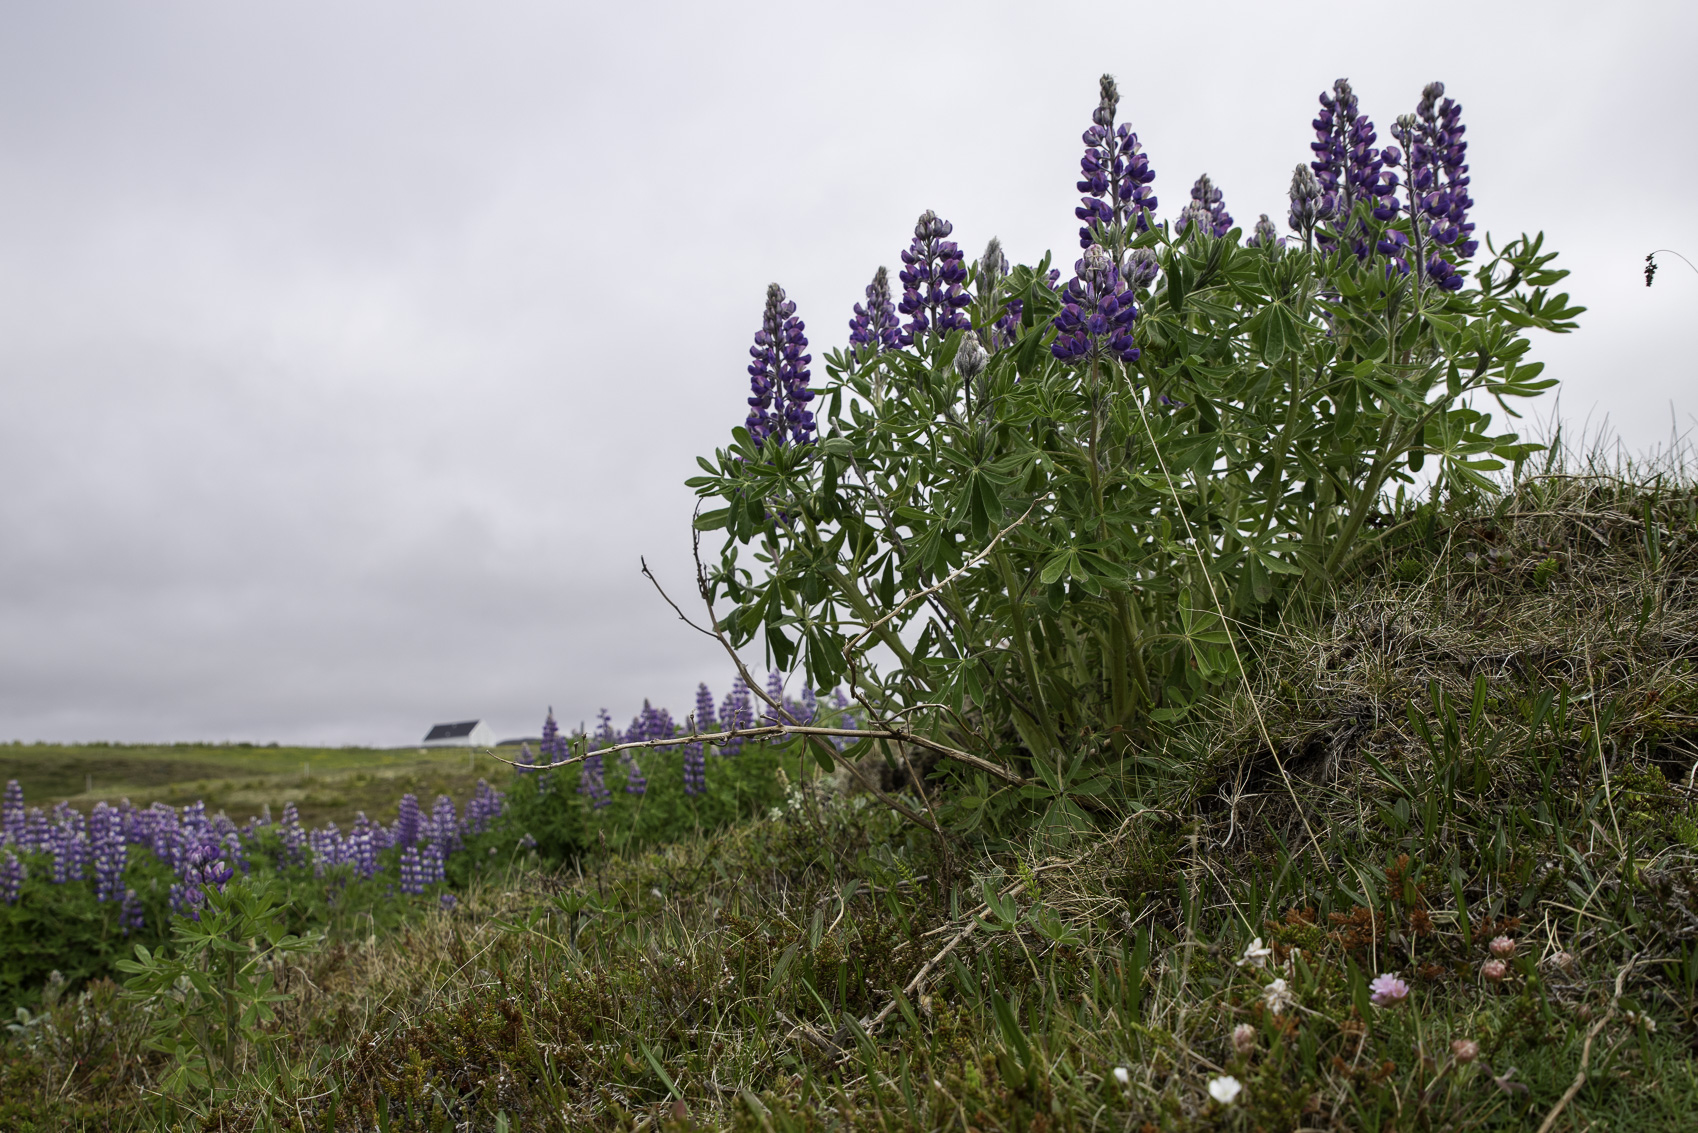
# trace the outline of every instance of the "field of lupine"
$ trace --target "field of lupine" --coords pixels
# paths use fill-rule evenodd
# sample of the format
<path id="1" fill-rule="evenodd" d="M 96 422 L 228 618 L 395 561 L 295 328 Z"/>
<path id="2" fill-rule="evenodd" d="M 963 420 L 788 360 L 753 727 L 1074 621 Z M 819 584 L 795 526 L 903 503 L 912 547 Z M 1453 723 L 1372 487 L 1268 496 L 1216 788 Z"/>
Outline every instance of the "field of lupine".
<path id="1" fill-rule="evenodd" d="M 153 948 L 169 939 L 172 917 L 199 918 L 208 890 L 220 891 L 237 874 L 270 877 L 287 886 L 292 928 L 301 931 L 359 922 L 392 926 L 427 904 L 450 909 L 456 900 L 449 872 L 461 886 L 498 856 L 503 862 L 538 845 L 535 825 L 554 860 L 586 850 L 593 830 L 620 846 L 634 846 L 728 820 L 770 801 L 771 794 L 744 782 L 751 775 L 718 770 L 747 746 L 743 739 L 685 745 L 681 759 L 623 752 L 611 774 L 595 751 L 602 747 L 657 739 L 681 733 L 669 712 L 647 703 L 622 732 L 605 711 L 593 736 L 568 737 L 548 712 L 538 753 L 522 746 L 516 764 L 520 824 L 496 830 L 508 797 L 482 780 L 460 807 L 446 794 L 425 805 L 411 792 L 401 795 L 389 822 L 358 813 L 348 826 L 304 827 L 293 801 L 238 822 L 198 801 L 185 806 L 97 802 L 86 812 L 62 800 L 49 809 L 30 806 L 17 780 L 8 781 L 0 802 L 0 1009 L 7 1015 L 36 1006 L 47 988 L 78 990 L 88 979 L 107 977 L 137 943 Z M 690 726 L 707 731 L 756 723 L 751 697 L 740 676 L 720 705 L 702 684 Z M 781 674 L 771 673 L 768 692 L 799 718 L 854 722 L 841 692 L 823 707 L 809 688 L 787 700 Z M 574 739 L 593 754 L 570 774 L 582 807 L 563 813 L 542 813 L 553 789 L 553 765 L 566 759 Z M 754 758 L 753 776 L 770 783 L 773 765 Z M 725 790 L 710 793 L 710 764 Z"/>
<path id="2" fill-rule="evenodd" d="M 1689 1130 L 1698 1099 L 1698 480 L 1677 452 L 1653 467 L 1616 466 L 1492 430 L 1491 406 L 1547 390 L 1526 333 L 1575 327 L 1543 236 L 1476 240 L 1461 107 L 1433 82 L 1384 145 L 1345 79 L 1321 95 L 1310 154 L 1291 179 L 1287 236 L 1264 214 L 1247 236 L 1206 173 L 1172 221 L 1158 219 L 1152 165 L 1105 75 L 1082 144 L 1075 271 L 1009 264 L 995 238 L 971 265 L 936 212 L 921 213 L 896 278 L 880 267 L 817 384 L 796 304 L 773 283 L 751 351 L 747 418 L 697 476 L 697 533 L 725 533 L 699 561 L 697 629 L 720 640 L 740 671 L 725 701 L 703 690 L 683 723 L 647 703 L 628 728 L 564 736 L 552 720 L 497 790 L 319 830 L 171 807 L 36 811 L 7 796 L 2 947 L 31 960 L 9 986 L 18 1011 L 0 1068 L 0 1121 L 20 1129 L 391 1130 L 1129 1131 Z M 828 698 L 753 683 L 745 648 Z"/>

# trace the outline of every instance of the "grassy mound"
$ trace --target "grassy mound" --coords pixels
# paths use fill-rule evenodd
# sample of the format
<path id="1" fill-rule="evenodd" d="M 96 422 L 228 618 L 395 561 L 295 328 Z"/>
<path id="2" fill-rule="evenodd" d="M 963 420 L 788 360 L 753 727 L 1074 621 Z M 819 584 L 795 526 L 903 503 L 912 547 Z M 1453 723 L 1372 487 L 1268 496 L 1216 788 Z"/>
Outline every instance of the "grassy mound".
<path id="1" fill-rule="evenodd" d="M 142 1046 L 144 1020 L 105 983 L 59 1001 L 9 1040 L 0 1072 L 0 1123 L 9 1128 L 393 1129 L 1099 1130 L 1689 1129 L 1698 1101 L 1698 837 L 1692 775 L 1698 758 L 1698 496 L 1689 488 L 1587 475 L 1529 478 L 1485 512 L 1407 514 L 1380 569 L 1306 620 L 1251 633 L 1254 695 L 1211 706 L 1126 771 L 1126 805 L 1090 837 L 982 848 L 940 860 L 934 841 L 829 777 L 796 780 L 770 816 L 652 850 L 582 859 L 567 871 L 517 867 L 386 938 L 346 939 L 280 972 L 273 1062 L 213 1101 L 155 1096 L 162 1060 Z"/>

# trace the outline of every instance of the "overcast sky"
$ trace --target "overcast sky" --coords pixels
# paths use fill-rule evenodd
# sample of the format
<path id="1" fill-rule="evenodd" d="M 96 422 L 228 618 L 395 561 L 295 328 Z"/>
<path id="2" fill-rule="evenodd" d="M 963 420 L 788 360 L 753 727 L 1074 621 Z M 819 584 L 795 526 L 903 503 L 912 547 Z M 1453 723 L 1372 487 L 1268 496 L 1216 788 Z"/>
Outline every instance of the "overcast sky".
<path id="1" fill-rule="evenodd" d="M 637 574 L 639 554 L 686 595 L 691 495 L 681 483 L 745 413 L 747 348 L 769 280 L 783 282 L 807 321 L 816 358 L 843 339 L 851 305 L 878 264 L 895 265 L 917 212 L 934 207 L 970 251 L 999 234 L 1016 259 L 1076 255 L 1073 182 L 1100 72 L 1115 72 L 1169 216 L 1207 170 L 1240 221 L 1282 214 L 1292 165 L 1306 157 L 1317 93 L 1347 75 L 1382 132 L 1437 77 L 1463 105 L 1481 230 L 1547 232 L 1588 312 L 1577 335 L 1538 341 L 1571 427 L 1607 422 L 1632 449 L 1663 443 L 1698 416 L 1691 335 L 1698 276 L 1672 257 L 1649 292 L 1639 273 L 1646 251 L 1671 246 L 1698 260 L 1692 113 L 1698 105 L 1698 5 L 1669 3 L 1272 4 L 857 4 L 149 3 L 6 4 L 0 21 L 0 738 L 408 743 L 435 721 L 483 716 L 501 735 L 534 734 L 549 704 L 571 725 L 607 706 L 623 721 L 649 697 L 683 715 L 701 678 L 722 694 L 730 669 L 712 645 L 678 624 Z"/>

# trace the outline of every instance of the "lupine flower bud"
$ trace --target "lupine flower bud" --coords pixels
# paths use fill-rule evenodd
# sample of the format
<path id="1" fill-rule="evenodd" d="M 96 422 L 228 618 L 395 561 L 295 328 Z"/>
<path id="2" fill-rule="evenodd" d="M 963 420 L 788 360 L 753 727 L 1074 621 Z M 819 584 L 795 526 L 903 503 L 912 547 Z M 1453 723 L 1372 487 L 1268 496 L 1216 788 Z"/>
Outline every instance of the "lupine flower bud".
<path id="1" fill-rule="evenodd" d="M 953 363 L 956 371 L 966 382 L 970 382 L 983 371 L 988 361 L 988 355 L 981 345 L 976 333 L 968 329 L 964 334 Z"/>
<path id="2" fill-rule="evenodd" d="M 1096 358 L 1116 358 L 1128 364 L 1138 359 L 1139 351 L 1134 344 L 1132 329 L 1137 313 L 1135 298 L 1102 245 L 1092 245 L 1075 265 L 1076 275 L 1063 293 L 1063 307 L 1052 323 L 1059 334 L 1051 347 L 1053 356 L 1062 361 L 1087 362 Z"/>
<path id="3" fill-rule="evenodd" d="M 1160 271 L 1159 261 L 1156 252 L 1150 248 L 1136 248 L 1128 253 L 1122 269 L 1122 276 L 1132 288 L 1146 288 L 1156 279 Z"/>
<path id="4" fill-rule="evenodd" d="M 850 324 L 850 342 L 857 347 L 857 356 L 869 357 L 898 346 L 901 325 L 891 293 L 887 269 L 880 265 L 865 292 L 866 304 L 855 303 Z"/>
<path id="5" fill-rule="evenodd" d="M 1208 174 L 1204 173 L 1197 179 L 1191 191 L 1191 201 L 1182 212 L 1175 226 L 1175 233 L 1180 234 L 1192 228 L 1216 237 L 1224 237 L 1233 227 L 1233 219 L 1224 206 L 1223 194 L 1213 183 Z"/>
<path id="6" fill-rule="evenodd" d="M 748 368 L 751 379 L 750 413 L 745 423 L 757 445 L 776 433 L 783 443 L 807 444 L 814 439 L 814 415 L 806 408 L 814 393 L 808 388 L 810 355 L 801 353 L 807 346 L 804 323 L 795 314 L 796 307 L 777 283 L 769 284 L 761 331 L 757 332 L 750 351 L 753 361 Z"/>
<path id="7" fill-rule="evenodd" d="M 1260 247 L 1275 248 L 1283 246 L 1283 238 L 1278 235 L 1277 228 L 1265 213 L 1260 216 L 1253 233 L 1246 241 L 1246 245 L 1250 247 Z"/>
<path id="8" fill-rule="evenodd" d="M 1466 1065 L 1476 1060 L 1479 1054 L 1479 1047 L 1476 1041 L 1468 1039 L 1456 1039 L 1451 1042 L 1452 1057 L 1458 1065 Z"/>
<path id="9" fill-rule="evenodd" d="M 1075 211 L 1083 226 L 1080 230 L 1081 249 L 1104 239 L 1119 247 L 1130 223 L 1137 232 L 1149 229 L 1148 214 L 1157 207 L 1158 201 L 1148 187 L 1155 178 L 1136 136 L 1128 124 L 1114 125 L 1119 96 L 1114 77 L 1104 74 L 1100 82 L 1100 102 L 1082 139 L 1087 148 L 1081 160 L 1081 179 L 1077 185 L 1078 191 L 1087 195 Z"/>
<path id="10" fill-rule="evenodd" d="M 959 246 L 945 238 L 952 233 L 952 225 L 927 209 L 918 219 L 910 247 L 902 253 L 904 268 L 898 273 L 905 290 L 897 310 L 910 318 L 902 329 L 898 340 L 901 346 L 913 346 L 929 333 L 942 337 L 956 329 L 967 329 L 969 321 L 963 309 L 971 303 L 971 297 L 962 287 L 968 275 Z"/>
<path id="11" fill-rule="evenodd" d="M 1251 1053 L 1259 1043 L 1256 1028 L 1250 1023 L 1241 1023 L 1234 1028 L 1231 1038 L 1233 1048 L 1236 1053 L 1241 1056 Z"/>
<path id="12" fill-rule="evenodd" d="M 1298 164 L 1295 168 L 1289 193 L 1290 204 L 1289 223 L 1292 228 L 1304 236 L 1306 241 L 1311 237 L 1317 224 L 1333 215 L 1331 204 L 1323 195 L 1323 189 L 1313 170 L 1308 165 Z"/>

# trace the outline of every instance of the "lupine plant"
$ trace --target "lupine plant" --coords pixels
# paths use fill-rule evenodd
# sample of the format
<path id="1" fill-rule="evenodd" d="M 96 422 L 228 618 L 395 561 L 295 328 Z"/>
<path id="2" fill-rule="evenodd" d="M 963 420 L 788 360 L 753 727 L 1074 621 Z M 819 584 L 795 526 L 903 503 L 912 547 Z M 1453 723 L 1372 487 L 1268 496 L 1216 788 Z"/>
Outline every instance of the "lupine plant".
<path id="1" fill-rule="evenodd" d="M 370 883 L 378 896 L 398 885 L 401 896 L 434 895 L 447 880 L 449 859 L 471 839 L 491 832 L 504 812 L 505 796 L 481 781 L 461 819 L 452 799 L 440 795 L 428 817 L 412 794 L 403 796 L 395 823 L 386 825 L 360 813 L 346 834 L 332 823 L 316 830 L 303 828 L 294 803 L 286 803 L 279 823 L 262 817 L 238 826 L 224 814 L 208 815 L 203 802 L 177 808 L 159 802 L 143 809 L 128 803 L 97 803 L 87 815 L 62 801 L 49 812 L 26 806 L 21 785 L 12 780 L 0 798 L 0 999 L 24 999 L 50 968 L 64 969 L 78 980 L 104 972 L 129 944 L 164 941 L 180 922 L 198 922 L 216 896 L 241 878 L 314 879 L 331 901 L 350 884 Z"/>
<path id="2" fill-rule="evenodd" d="M 1118 112 L 1118 89 L 1106 76 L 1084 140 L 1081 254 L 1063 287 L 1048 261 L 1006 268 L 999 251 L 968 268 L 935 212 L 922 213 L 904 260 L 901 347 L 828 353 L 815 443 L 774 442 L 764 430 L 740 427 L 690 483 L 709 504 L 696 526 L 726 533 L 706 594 L 736 646 L 758 641 L 777 668 L 801 667 L 812 687 L 830 687 L 851 676 L 849 643 L 862 633 L 889 652 L 882 668 L 857 655 L 856 689 L 874 710 L 1029 777 L 1016 793 L 971 770 L 958 802 L 964 823 L 1034 813 L 1067 830 L 1087 825 L 1090 796 L 1154 739 L 1152 729 L 1238 681 L 1245 655 L 1228 628 L 1276 618 L 1294 602 L 1316 602 L 1387 547 L 1422 494 L 1481 495 L 1498 490 L 1490 474 L 1519 466 L 1537 447 L 1494 428 L 1492 412 L 1553 385 L 1528 358 L 1528 329 L 1568 332 L 1581 309 L 1550 289 L 1564 277 L 1540 237 L 1516 236 L 1476 256 L 1460 109 L 1431 84 L 1388 154 L 1346 79 L 1321 95 L 1310 162 L 1296 168 L 1287 211 L 1295 239 L 1283 240 L 1265 217 L 1246 241 L 1208 177 L 1199 178 L 1179 221 L 1158 220 L 1150 162 Z M 1008 335 L 985 333 L 1005 311 L 1019 310 Z"/>

